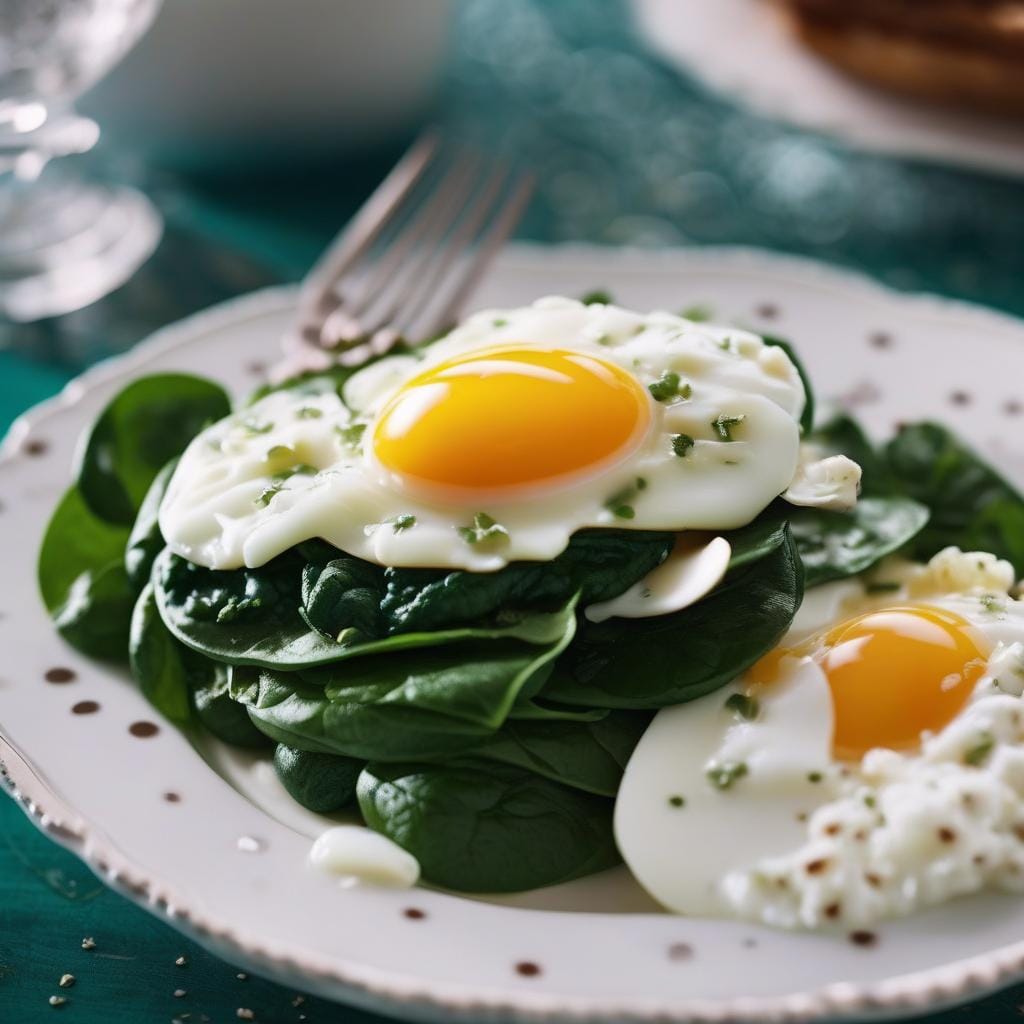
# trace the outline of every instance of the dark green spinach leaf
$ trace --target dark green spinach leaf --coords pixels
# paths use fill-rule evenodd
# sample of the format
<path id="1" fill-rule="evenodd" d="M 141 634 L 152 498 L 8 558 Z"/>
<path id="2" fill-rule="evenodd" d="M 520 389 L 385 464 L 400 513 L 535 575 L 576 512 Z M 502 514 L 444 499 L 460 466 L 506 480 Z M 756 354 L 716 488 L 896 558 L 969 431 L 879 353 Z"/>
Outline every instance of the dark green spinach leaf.
<path id="1" fill-rule="evenodd" d="M 160 506 L 178 459 L 173 459 L 158 473 L 146 494 L 130 532 L 124 555 L 126 573 L 133 586 L 141 591 L 150 578 L 153 562 L 165 546 L 158 520 Z"/>
<path id="2" fill-rule="evenodd" d="M 814 427 L 815 407 L 814 393 L 810 378 L 804 365 L 789 341 L 776 336 L 766 334 L 761 336 L 766 345 L 781 348 L 786 354 L 796 369 L 803 384 L 805 395 L 805 402 L 800 421 L 801 432 L 805 436 L 810 435 Z"/>
<path id="3" fill-rule="evenodd" d="M 585 530 L 574 534 L 564 552 L 549 562 L 514 562 L 495 573 L 449 572 L 426 569 L 385 569 L 387 588 L 381 607 L 393 631 L 432 630 L 457 624 L 478 622 L 504 610 L 555 606 L 579 592 L 582 605 L 608 600 L 622 593 L 663 561 L 672 548 L 675 538 L 672 533 L 617 530 Z"/>
<path id="4" fill-rule="evenodd" d="M 354 802 L 357 782 L 365 762 L 349 758 L 295 749 L 279 744 L 276 748 L 273 761 L 276 774 L 286 790 L 299 804 L 316 813 L 328 814 Z"/>
<path id="5" fill-rule="evenodd" d="M 368 824 L 403 847 L 419 861 L 425 880 L 453 890 L 471 892 L 517 892 L 548 886 L 606 869 L 620 862 L 612 834 L 612 801 L 570 788 L 515 767 L 478 761 L 440 765 L 369 765 L 359 779 L 358 792 L 359 805 Z"/>
<path id="6" fill-rule="evenodd" d="M 722 582 L 708 597 L 680 612 L 648 619 L 628 620 L 612 619 L 599 623 L 582 622 L 576 640 L 557 663 L 555 671 L 542 692 L 544 698 L 572 705 L 632 709 L 654 709 L 689 701 L 717 689 L 739 676 L 778 641 L 791 623 L 803 597 L 802 565 L 793 540 L 787 529 L 783 544 L 765 557 L 730 571 Z"/>
<path id="7" fill-rule="evenodd" d="M 509 720 L 493 739 L 474 751 L 474 756 L 521 767 L 568 786 L 611 798 L 616 796 L 627 761 L 650 722 L 651 714 L 615 710 L 592 722 Z"/>
<path id="8" fill-rule="evenodd" d="M 551 662 L 568 644 L 575 632 L 575 600 L 556 613 L 537 613 L 530 624 L 536 638 L 546 637 L 544 646 L 512 641 L 467 642 L 459 645 L 356 659 L 323 668 L 286 673 L 269 671 L 238 673 L 231 696 L 247 706 L 254 724 L 270 737 L 295 748 L 372 760 L 397 760 L 441 757 L 470 748 L 491 736 L 503 725 L 517 703 L 529 699 L 544 681 Z"/>
<path id="9" fill-rule="evenodd" d="M 191 717 L 192 707 L 185 656 L 191 653 L 174 639 L 164 625 L 157 610 L 152 583 L 147 583 L 135 603 L 131 624 L 128 649 L 131 671 L 141 690 L 152 705 L 166 717 L 180 724 L 187 723 Z"/>
<path id="10" fill-rule="evenodd" d="M 169 460 L 179 455 L 206 425 L 230 414 L 230 402 L 223 389 L 210 381 L 183 374 L 167 373 L 140 378 L 127 385 L 106 407 L 83 440 L 77 459 L 76 480 L 83 499 L 96 516 L 112 523 L 130 526 L 154 478 Z"/>
<path id="11" fill-rule="evenodd" d="M 852 576 L 862 572 L 913 540 L 924 529 L 929 518 L 928 508 L 910 498 L 890 497 L 862 498 L 853 509 L 845 513 L 807 508 L 791 508 L 779 513 L 788 517 L 791 529 L 804 566 L 805 586 L 808 590 L 823 583 Z"/>
<path id="12" fill-rule="evenodd" d="M 904 492 L 929 508 L 932 517 L 911 546 L 912 556 L 924 561 L 946 546 L 955 545 L 962 549 L 986 551 L 1011 561 L 1018 575 L 1024 574 L 1024 499 L 1018 490 L 947 429 L 935 423 L 924 422 L 903 427 L 885 448 L 885 456 L 892 473 Z"/>

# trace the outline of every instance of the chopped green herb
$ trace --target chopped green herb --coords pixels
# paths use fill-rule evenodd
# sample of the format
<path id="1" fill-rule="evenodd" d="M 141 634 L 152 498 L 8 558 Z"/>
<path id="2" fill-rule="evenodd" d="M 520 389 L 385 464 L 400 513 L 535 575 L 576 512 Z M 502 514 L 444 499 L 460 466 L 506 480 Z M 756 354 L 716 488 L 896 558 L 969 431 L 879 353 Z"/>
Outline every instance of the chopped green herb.
<path id="1" fill-rule="evenodd" d="M 635 510 L 631 505 L 623 504 L 611 508 L 613 515 L 617 518 L 628 520 L 631 520 L 635 518 Z"/>
<path id="2" fill-rule="evenodd" d="M 277 494 L 281 491 L 283 484 L 279 482 L 266 487 L 254 500 L 255 504 L 260 507 L 266 507 Z"/>
<path id="3" fill-rule="evenodd" d="M 636 490 L 640 492 L 644 491 L 648 485 L 646 479 L 641 477 L 637 477 L 635 482 Z"/>
<path id="4" fill-rule="evenodd" d="M 671 436 L 671 442 L 673 453 L 679 457 L 685 457 L 695 444 L 694 438 L 688 434 L 680 433 Z"/>
<path id="5" fill-rule="evenodd" d="M 733 339 L 728 336 L 718 340 L 718 347 L 724 351 L 732 351 Z"/>
<path id="6" fill-rule="evenodd" d="M 610 292 L 604 289 L 595 289 L 582 296 L 580 301 L 586 305 L 599 304 L 608 305 L 612 304 L 613 300 Z"/>
<path id="7" fill-rule="evenodd" d="M 712 319 L 714 314 L 713 310 L 710 306 L 697 304 L 686 308 L 679 312 L 679 316 L 693 322 L 706 322 Z"/>
<path id="8" fill-rule="evenodd" d="M 679 395 L 681 379 L 679 374 L 665 369 L 657 380 L 648 385 L 649 392 L 656 401 L 665 402 Z"/>
<path id="9" fill-rule="evenodd" d="M 317 467 L 304 463 L 299 463 L 274 474 L 274 480 L 285 480 L 296 475 L 315 475 L 320 472 Z"/>
<path id="10" fill-rule="evenodd" d="M 869 794 L 864 795 L 863 799 L 864 805 L 870 809 L 875 809 L 877 801 L 874 795 L 869 793 Z"/>
<path id="11" fill-rule="evenodd" d="M 268 433 L 274 429 L 274 423 L 269 421 L 260 423 L 250 418 L 242 421 L 240 425 L 245 432 L 251 435 L 260 435 Z"/>
<path id="12" fill-rule="evenodd" d="M 607 333 L 603 333 L 596 338 L 596 344 L 607 347 L 613 343 L 613 339 L 611 335 Z"/>
<path id="13" fill-rule="evenodd" d="M 898 581 L 874 581 L 866 584 L 866 590 L 867 594 L 894 592 L 900 589 L 901 585 Z"/>
<path id="14" fill-rule="evenodd" d="M 456 528 L 459 536 L 469 544 L 474 545 L 486 542 L 506 541 L 509 535 L 507 529 L 498 523 L 487 513 L 481 512 L 475 515 L 472 526 Z"/>
<path id="15" fill-rule="evenodd" d="M 807 779 L 809 783 L 816 784 L 820 783 L 824 777 L 822 772 L 817 771 L 808 772 Z"/>
<path id="16" fill-rule="evenodd" d="M 977 743 L 966 751 L 963 756 L 963 760 L 965 764 L 973 766 L 978 766 L 984 762 L 995 746 L 995 740 L 992 734 L 987 732 L 982 732 L 979 736 Z"/>
<path id="17" fill-rule="evenodd" d="M 411 528 L 416 525 L 416 516 L 411 514 L 398 514 L 390 521 L 392 526 L 393 532 L 398 533 Z"/>
<path id="18" fill-rule="evenodd" d="M 724 706 L 742 720 L 751 721 L 758 717 L 760 709 L 759 703 L 756 699 L 745 694 L 736 692 L 729 696 Z"/>
<path id="19" fill-rule="evenodd" d="M 686 802 L 685 798 L 680 795 L 673 795 L 668 798 L 668 802 L 671 807 L 677 808 L 681 808 L 685 806 Z"/>
<path id="20" fill-rule="evenodd" d="M 720 764 L 714 764 L 707 769 L 706 775 L 710 783 L 719 790 L 728 790 L 740 779 L 748 774 L 748 766 L 743 762 L 724 762 Z"/>
<path id="21" fill-rule="evenodd" d="M 343 444 L 352 449 L 358 448 L 368 425 L 361 423 L 350 423 L 343 426 L 336 426 L 335 431 L 339 436 Z"/>
<path id="22" fill-rule="evenodd" d="M 746 418 L 745 414 L 739 414 L 732 416 L 728 416 L 722 414 L 710 423 L 719 440 L 725 442 L 731 442 L 735 440 L 732 434 L 733 428 L 742 423 Z"/>
<path id="23" fill-rule="evenodd" d="M 289 458 L 295 456 L 295 451 L 292 447 L 285 445 L 275 445 L 268 450 L 266 454 L 266 459 L 271 460 L 282 458 Z"/>
<path id="24" fill-rule="evenodd" d="M 508 322 L 505 318 L 497 318 L 492 321 L 492 326 L 498 328 L 506 326 Z"/>
<path id="25" fill-rule="evenodd" d="M 321 409 L 311 406 L 304 406 L 295 411 L 298 419 L 318 419 L 322 417 L 323 413 Z"/>
<path id="26" fill-rule="evenodd" d="M 984 594 L 979 599 L 980 603 L 985 611 L 994 614 L 1004 611 L 1002 602 L 994 595 L 990 594 Z"/>

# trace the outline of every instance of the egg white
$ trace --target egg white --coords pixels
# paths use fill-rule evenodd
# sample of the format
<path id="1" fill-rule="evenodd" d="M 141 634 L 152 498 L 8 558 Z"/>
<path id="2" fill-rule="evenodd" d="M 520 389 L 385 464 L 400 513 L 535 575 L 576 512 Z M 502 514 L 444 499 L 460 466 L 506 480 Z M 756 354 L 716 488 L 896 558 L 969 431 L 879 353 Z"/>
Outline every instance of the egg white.
<path id="1" fill-rule="evenodd" d="M 799 463 L 799 420 L 806 398 L 798 372 L 784 351 L 745 331 L 696 324 L 665 312 L 643 315 L 615 307 L 551 297 L 524 308 L 478 313 L 418 357 L 405 355 L 384 359 L 351 377 L 341 393 L 277 392 L 203 431 L 184 453 L 161 506 L 160 525 L 169 547 L 192 562 L 218 569 L 259 566 L 303 540 L 318 537 L 359 557 L 392 566 L 436 566 L 492 571 L 513 560 L 550 560 L 563 551 L 571 535 L 584 526 L 663 530 L 726 530 L 746 524 L 791 484 Z M 624 368 L 646 386 L 667 371 L 677 372 L 693 388 L 690 398 L 662 403 L 648 397 L 653 424 L 640 445 L 616 465 L 569 484 L 555 482 L 544 492 L 486 502 L 425 500 L 375 460 L 371 445 L 353 440 L 356 430 L 365 426 L 363 442 L 372 436 L 374 417 L 405 382 L 430 367 L 466 353 L 511 344 L 583 351 Z M 484 512 L 507 531 L 488 543 L 469 544 L 460 530 Z M 720 439 L 712 422 L 722 415 L 743 417 L 733 441 Z M 627 490 L 635 518 L 619 519 L 608 506 L 613 496 Z M 697 442 L 683 458 L 672 453 L 671 436 L 686 432 Z M 281 478 L 289 459 L 311 470 Z"/>

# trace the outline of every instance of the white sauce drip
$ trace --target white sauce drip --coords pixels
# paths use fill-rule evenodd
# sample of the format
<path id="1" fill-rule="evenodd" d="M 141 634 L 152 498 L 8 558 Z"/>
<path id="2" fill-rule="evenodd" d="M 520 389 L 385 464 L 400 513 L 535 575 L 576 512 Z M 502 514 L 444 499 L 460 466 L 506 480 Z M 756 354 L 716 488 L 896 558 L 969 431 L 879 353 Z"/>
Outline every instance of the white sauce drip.
<path id="1" fill-rule="evenodd" d="M 355 825 L 340 825 L 327 830 L 316 839 L 309 854 L 309 862 L 315 869 L 340 877 L 351 884 L 363 883 L 394 888 L 409 888 L 415 885 L 420 875 L 420 866 L 415 858 L 388 838 L 368 828 Z"/>

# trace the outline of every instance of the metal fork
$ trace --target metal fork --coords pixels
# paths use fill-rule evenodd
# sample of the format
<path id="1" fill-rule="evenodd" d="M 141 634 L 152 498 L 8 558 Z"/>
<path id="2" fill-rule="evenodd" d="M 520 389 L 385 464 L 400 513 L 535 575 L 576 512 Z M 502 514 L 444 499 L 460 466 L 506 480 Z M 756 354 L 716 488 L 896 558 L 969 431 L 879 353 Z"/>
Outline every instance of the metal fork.
<path id="1" fill-rule="evenodd" d="M 309 272 L 301 288 L 295 325 L 284 339 L 287 372 L 324 368 L 333 364 L 356 365 L 391 348 L 399 339 L 426 340 L 453 325 L 473 290 L 521 216 L 533 191 L 533 177 L 467 148 L 451 149 L 435 133 L 417 140 Z"/>

